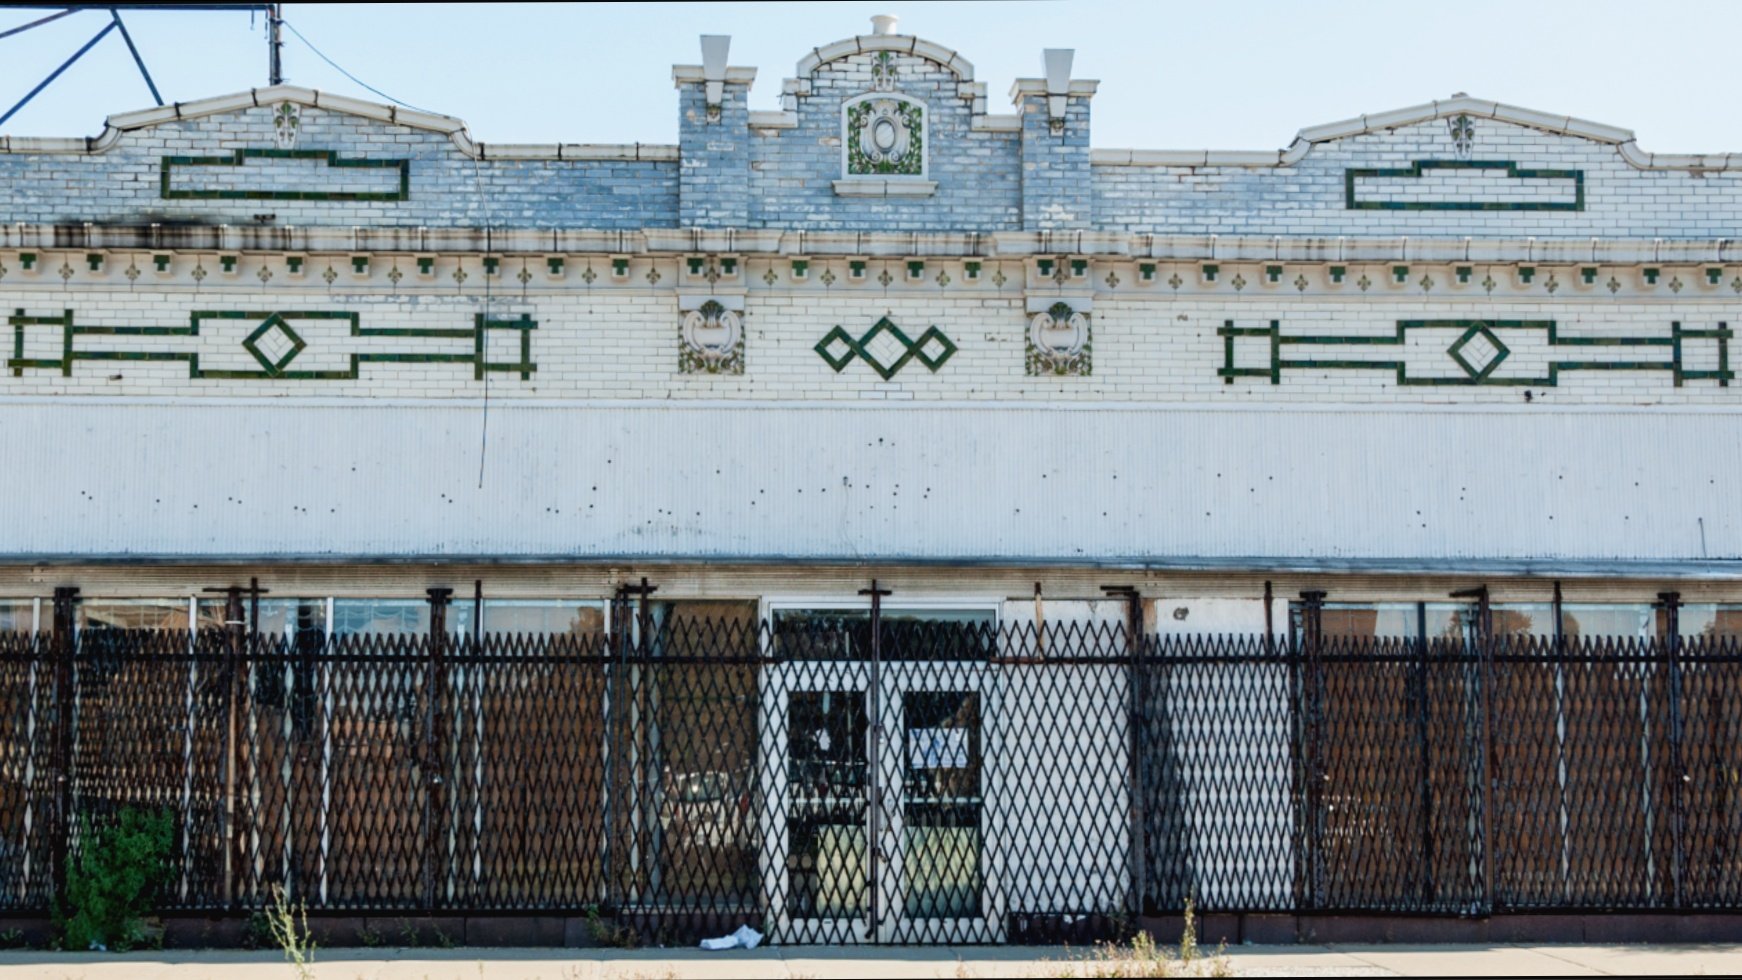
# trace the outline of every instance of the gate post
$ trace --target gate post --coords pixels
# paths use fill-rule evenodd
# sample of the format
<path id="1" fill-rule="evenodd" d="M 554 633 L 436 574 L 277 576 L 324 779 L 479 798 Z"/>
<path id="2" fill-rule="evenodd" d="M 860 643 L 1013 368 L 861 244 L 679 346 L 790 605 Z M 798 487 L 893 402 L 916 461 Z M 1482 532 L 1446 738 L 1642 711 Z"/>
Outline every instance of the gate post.
<path id="1" fill-rule="evenodd" d="M 1686 784 L 1689 778 L 1683 752 L 1684 722 L 1682 707 L 1682 674 L 1680 660 L 1681 651 L 1679 614 L 1682 603 L 1679 592 L 1670 591 L 1658 594 L 1659 607 L 1663 615 L 1662 643 L 1668 674 L 1669 751 L 1670 755 L 1668 781 L 1670 785 L 1672 844 L 1673 851 L 1671 867 L 1673 908 L 1686 908 L 1685 871 Z"/>
<path id="2" fill-rule="evenodd" d="M 234 908 L 236 897 L 236 877 L 235 858 L 238 841 L 236 830 L 236 796 L 238 737 L 238 695 L 241 679 L 239 667 L 246 624 L 242 607 L 241 588 L 236 585 L 225 589 L 224 623 L 226 639 L 225 679 L 226 705 L 223 768 L 224 799 L 221 814 L 221 831 L 223 847 L 223 869 L 222 900 L 225 908 Z"/>
<path id="3" fill-rule="evenodd" d="M 624 719 L 629 728 L 627 767 L 629 797 L 625 811 L 629 824 L 628 874 L 630 883 L 623 898 L 630 904 L 644 904 L 657 872 L 659 826 L 657 804 L 661 790 L 657 759 L 657 726 L 653 711 L 653 685 L 656 677 L 651 662 L 656 645 L 649 597 L 659 589 L 642 576 L 637 585 L 624 585 L 624 597 L 635 596 L 633 636 L 633 659 L 623 672 L 629 710 Z"/>
<path id="4" fill-rule="evenodd" d="M 1301 668 L 1303 675 L 1302 691 L 1301 764 L 1303 822 L 1305 830 L 1301 836 L 1300 848 L 1303 867 L 1302 903 L 1310 910 L 1321 905 L 1323 886 L 1318 847 L 1324 833 L 1323 785 L 1325 778 L 1322 756 L 1321 705 L 1323 679 L 1321 658 L 1323 604 L 1327 594 L 1324 590 L 1308 590 L 1300 592 L 1300 628 L 1302 644 Z"/>
<path id="5" fill-rule="evenodd" d="M 1479 770 L 1480 818 L 1483 913 L 1492 915 L 1495 904 L 1494 868 L 1496 863 L 1493 842 L 1493 815 L 1498 793 L 1494 779 L 1493 729 L 1494 725 L 1494 641 L 1489 588 L 1484 584 L 1475 588 L 1450 592 L 1452 598 L 1476 600 L 1477 610 L 1475 636 L 1479 666 L 1480 713 L 1481 719 Z"/>
<path id="6" fill-rule="evenodd" d="M 858 594 L 870 597 L 870 661 L 867 688 L 867 708 L 870 723 L 867 736 L 869 812 L 867 856 L 870 904 L 868 919 L 872 935 L 866 938 L 875 941 L 882 926 L 881 884 L 883 811 L 884 801 L 882 783 L 882 704 L 880 682 L 882 652 L 881 641 L 881 598 L 892 594 L 892 590 L 879 588 L 877 580 L 873 579 L 869 588 L 859 590 Z"/>
<path id="7" fill-rule="evenodd" d="M 78 587 L 58 587 L 54 589 L 51 643 L 55 667 L 56 717 L 54 764 L 56 799 L 51 850 L 51 880 L 53 888 L 53 904 L 56 909 L 65 909 L 73 801 L 72 742 L 74 717 L 73 660 L 76 648 L 76 603 L 80 600 Z"/>
<path id="8" fill-rule="evenodd" d="M 447 610 L 452 601 L 453 588 L 433 587 L 426 590 L 430 608 L 429 645 L 425 684 L 425 816 L 424 825 L 426 841 L 423 875 L 423 904 L 427 911 L 437 906 L 437 874 L 447 822 L 446 815 L 444 776 L 445 742 L 445 712 L 442 705 L 442 693 L 446 685 Z"/>
<path id="9" fill-rule="evenodd" d="M 1128 766 L 1127 776 L 1131 851 L 1130 865 L 1131 896 L 1129 902 L 1133 914 L 1140 915 L 1146 910 L 1149 866 L 1148 839 L 1147 785 L 1150 768 L 1145 757 L 1146 703 L 1147 696 L 1141 668 L 1142 601 L 1140 591 L 1130 586 L 1101 586 L 1103 593 L 1109 598 L 1122 599 L 1126 604 Z M 1163 758 L 1171 758 L 1171 744 L 1163 747 Z M 1176 829 L 1170 820 L 1170 830 Z"/>

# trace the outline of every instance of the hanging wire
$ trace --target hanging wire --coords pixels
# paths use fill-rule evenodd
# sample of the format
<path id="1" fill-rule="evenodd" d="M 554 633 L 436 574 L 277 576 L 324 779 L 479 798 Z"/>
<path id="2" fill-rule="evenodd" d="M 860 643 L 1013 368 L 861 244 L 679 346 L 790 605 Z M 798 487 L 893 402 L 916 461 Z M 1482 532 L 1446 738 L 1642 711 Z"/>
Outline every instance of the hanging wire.
<path id="1" fill-rule="evenodd" d="M 329 57 L 304 36 L 290 21 L 281 19 L 281 24 L 288 29 L 318 57 L 349 80 L 380 97 L 401 106 L 423 112 L 431 111 L 400 100 L 363 81 Z"/>
<path id="2" fill-rule="evenodd" d="M 491 278 L 486 269 L 483 273 L 483 294 L 482 314 L 486 341 L 479 366 L 483 385 L 483 405 L 480 438 L 478 488 L 483 488 L 486 469 L 490 399 L 490 372 L 488 368 L 488 325 L 490 321 L 493 296 Z M 396 98 L 365 82 L 326 55 L 290 22 L 281 18 L 281 23 L 311 51 L 346 78 L 372 93 L 395 104 L 421 112 L 432 112 Z M 474 184 L 483 211 L 487 251 L 493 242 L 495 223 L 489 195 L 485 190 L 481 169 L 482 149 L 472 156 Z"/>

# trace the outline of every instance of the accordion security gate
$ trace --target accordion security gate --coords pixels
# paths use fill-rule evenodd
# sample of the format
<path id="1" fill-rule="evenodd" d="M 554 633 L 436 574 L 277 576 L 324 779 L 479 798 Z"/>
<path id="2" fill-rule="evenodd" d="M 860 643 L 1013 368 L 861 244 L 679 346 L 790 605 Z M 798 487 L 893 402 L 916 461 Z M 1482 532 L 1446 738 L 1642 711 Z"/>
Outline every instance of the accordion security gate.
<path id="1" fill-rule="evenodd" d="M 1723 641 L 1574 638 L 1289 643 L 1260 637 L 1139 636 L 1110 625 L 811 624 L 804 630 L 686 619 L 630 639 L 599 636 L 335 638 L 312 646 L 229 632 L 89 631 L 0 635 L 0 912 L 38 913 L 49 905 L 86 833 L 126 806 L 175 815 L 174 871 L 158 899 L 167 910 L 244 911 L 261 907 L 276 884 L 325 913 L 600 913 L 651 939 L 685 940 L 750 922 L 781 942 L 1008 942 L 1110 934 L 1193 901 L 1205 912 L 1483 914 L 1515 910 L 1725 910 L 1742 900 L 1742 655 Z"/>

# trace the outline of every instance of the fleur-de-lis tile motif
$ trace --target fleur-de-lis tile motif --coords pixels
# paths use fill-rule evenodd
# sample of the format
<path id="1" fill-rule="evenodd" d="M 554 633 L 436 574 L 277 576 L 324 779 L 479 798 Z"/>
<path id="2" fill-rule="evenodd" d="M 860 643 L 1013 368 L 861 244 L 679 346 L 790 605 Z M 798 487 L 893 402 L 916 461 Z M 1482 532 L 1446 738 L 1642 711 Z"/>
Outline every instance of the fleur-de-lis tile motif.
<path id="1" fill-rule="evenodd" d="M 391 267 L 387 277 L 393 285 L 397 286 L 399 282 L 403 279 L 404 275 L 396 266 Z"/>
<path id="2" fill-rule="evenodd" d="M 1110 271 L 1105 280 L 1106 283 L 1109 288 L 1115 288 L 1119 285 L 1121 281 L 1115 272 Z"/>
<path id="3" fill-rule="evenodd" d="M 1179 274 L 1175 271 L 1166 282 L 1176 292 L 1180 289 L 1184 281 Z"/>
<path id="4" fill-rule="evenodd" d="M 1425 274 L 1419 283 L 1424 292 L 1430 291 L 1434 287 L 1435 283 L 1431 276 Z"/>
<path id="5" fill-rule="evenodd" d="M 589 286 L 598 278 L 597 274 L 589 264 L 584 270 L 581 276 L 582 280 Z"/>
<path id="6" fill-rule="evenodd" d="M 1241 274 L 1237 272 L 1230 283 L 1234 287 L 1237 292 L 1242 291 L 1247 283 Z"/>
<path id="7" fill-rule="evenodd" d="M 771 266 L 761 279 L 769 286 L 772 287 L 777 283 L 779 277 Z"/>
<path id="8" fill-rule="evenodd" d="M 837 278 L 831 269 L 825 268 L 818 279 L 826 286 L 831 286 L 835 282 Z"/>
<path id="9" fill-rule="evenodd" d="M 1299 274 L 1294 282 L 1297 291 L 1304 292 L 1308 287 L 1309 283 L 1304 274 Z"/>
<path id="10" fill-rule="evenodd" d="M 68 263 L 63 262 L 62 267 L 58 270 L 60 276 L 64 281 L 69 280 L 74 275 L 74 271 Z"/>
<path id="11" fill-rule="evenodd" d="M 879 283 L 886 288 L 891 285 L 893 278 L 887 268 L 883 269 L 878 278 Z"/>
<path id="12" fill-rule="evenodd" d="M 263 264 L 257 271 L 256 276 L 264 285 L 272 278 L 273 274 L 270 268 Z"/>
<path id="13" fill-rule="evenodd" d="M 1545 289 L 1552 295 L 1557 291 L 1560 285 L 1555 276 L 1551 273 L 1547 278 L 1544 284 Z"/>
<path id="14" fill-rule="evenodd" d="M 1490 294 L 1493 292 L 1497 285 L 1496 281 L 1490 273 L 1482 280 L 1482 285 L 1485 291 Z"/>
<path id="15" fill-rule="evenodd" d="M 1680 277 L 1672 277 L 1672 279 L 1668 285 L 1673 293 L 1679 293 L 1683 287 L 1683 284 L 1679 278 Z"/>
<path id="16" fill-rule="evenodd" d="M 1357 286 L 1364 292 L 1369 290 L 1372 284 L 1371 278 L 1364 274 L 1357 280 Z"/>
<path id="17" fill-rule="evenodd" d="M 470 277 L 462 266 L 457 265 L 451 276 L 457 285 L 462 285 Z"/>
<path id="18" fill-rule="evenodd" d="M 1611 276 L 1606 285 L 1610 292 L 1614 294 L 1618 292 L 1622 285 L 1616 277 Z"/>
<path id="19" fill-rule="evenodd" d="M 322 274 L 322 279 L 330 286 L 336 279 L 338 275 L 335 269 L 330 264 Z M 195 272 L 203 276 L 203 270 L 196 268 Z"/>
<path id="20" fill-rule="evenodd" d="M 994 285 L 1001 288 L 1008 280 L 1000 267 L 994 273 L 992 277 L 992 281 Z"/>
<path id="21" fill-rule="evenodd" d="M 190 275 L 197 283 L 202 281 L 208 274 L 202 263 L 197 263 Z M 325 277 L 329 285 L 336 277 L 336 273 L 329 267 Z"/>
<path id="22" fill-rule="evenodd" d="M 130 282 L 136 281 L 141 274 L 141 272 L 135 263 L 130 262 L 129 266 L 123 273 Z"/>

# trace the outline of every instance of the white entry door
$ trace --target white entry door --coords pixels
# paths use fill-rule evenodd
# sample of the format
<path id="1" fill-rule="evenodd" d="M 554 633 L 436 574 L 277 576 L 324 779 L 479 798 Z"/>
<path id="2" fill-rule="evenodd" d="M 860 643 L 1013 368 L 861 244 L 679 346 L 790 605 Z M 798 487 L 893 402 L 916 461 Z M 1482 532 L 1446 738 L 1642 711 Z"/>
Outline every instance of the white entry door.
<path id="1" fill-rule="evenodd" d="M 986 840 L 985 718 L 989 709 L 986 660 L 958 645 L 959 659 L 921 659 L 929 650 L 917 646 L 903 652 L 913 657 L 872 663 L 861 659 L 788 659 L 768 666 L 762 677 L 763 790 L 767 804 L 762 870 L 775 940 L 785 943 L 937 943 L 997 942 L 1003 938 L 1003 918 Z"/>

